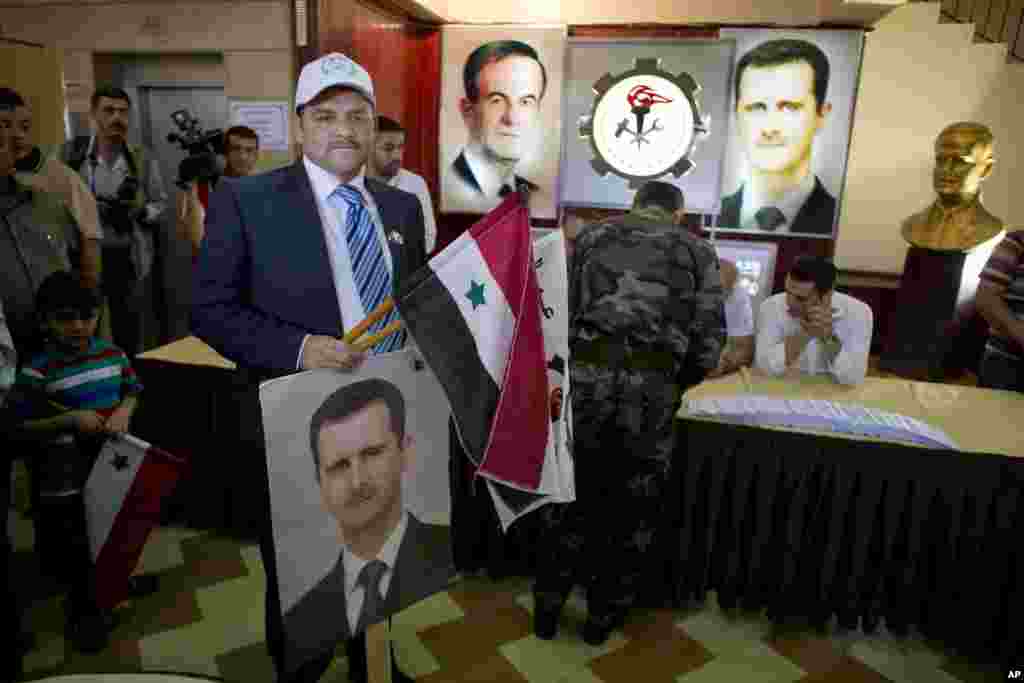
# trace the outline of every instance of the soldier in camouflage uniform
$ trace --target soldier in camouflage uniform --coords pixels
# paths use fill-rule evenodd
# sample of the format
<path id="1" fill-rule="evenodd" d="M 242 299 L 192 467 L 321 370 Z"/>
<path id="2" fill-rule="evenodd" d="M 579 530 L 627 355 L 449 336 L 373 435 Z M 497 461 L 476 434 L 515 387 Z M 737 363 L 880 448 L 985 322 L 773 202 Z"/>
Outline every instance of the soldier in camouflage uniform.
<path id="1" fill-rule="evenodd" d="M 708 243 L 683 229 L 683 196 L 679 189 L 667 183 L 649 182 L 638 191 L 632 211 L 623 217 L 585 226 L 577 236 L 569 283 L 570 310 L 571 386 L 574 415 L 573 443 L 577 500 L 568 504 L 552 504 L 542 508 L 541 558 L 534 588 L 534 629 L 539 638 L 550 639 L 555 635 L 561 610 L 573 584 L 578 581 L 587 587 L 588 618 L 583 631 L 584 640 L 593 646 L 606 640 L 636 598 L 645 569 L 645 558 L 662 515 L 664 491 L 675 442 L 674 427 L 682 393 L 716 368 L 726 336 L 722 291 L 716 254 Z"/>

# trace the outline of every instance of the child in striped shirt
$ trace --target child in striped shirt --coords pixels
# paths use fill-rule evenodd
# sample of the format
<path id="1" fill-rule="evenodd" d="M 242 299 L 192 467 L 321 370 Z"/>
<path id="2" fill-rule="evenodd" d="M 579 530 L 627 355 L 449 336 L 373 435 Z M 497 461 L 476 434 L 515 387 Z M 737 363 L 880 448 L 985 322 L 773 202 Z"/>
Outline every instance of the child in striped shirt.
<path id="1" fill-rule="evenodd" d="M 127 433 L 142 387 L 124 352 L 96 335 L 100 305 L 99 297 L 70 272 L 58 271 L 45 278 L 36 295 L 36 310 L 47 338 L 44 350 L 23 366 L 18 375 L 19 395 L 25 397 L 20 432 L 42 444 L 30 462 L 39 490 L 39 507 L 36 518 L 37 551 L 44 567 L 51 567 L 58 578 L 70 585 L 68 618 L 71 641 L 82 651 L 97 652 L 106 646 L 113 619 L 96 606 L 82 490 L 104 441 L 110 436 Z"/>

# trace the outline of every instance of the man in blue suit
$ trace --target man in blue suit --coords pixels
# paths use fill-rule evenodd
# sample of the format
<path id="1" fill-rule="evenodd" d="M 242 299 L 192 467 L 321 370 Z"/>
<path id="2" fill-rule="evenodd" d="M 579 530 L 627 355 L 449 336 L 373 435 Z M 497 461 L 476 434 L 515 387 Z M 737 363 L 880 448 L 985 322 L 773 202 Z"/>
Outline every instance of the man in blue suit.
<path id="1" fill-rule="evenodd" d="M 287 168 L 222 184 L 211 198 L 206 218 L 206 232 L 197 264 L 192 323 L 194 333 L 249 375 L 249 395 L 243 406 L 243 420 L 260 425 L 258 381 L 303 369 L 330 368 L 351 372 L 366 356 L 341 340 L 344 331 L 356 325 L 393 291 L 394 285 L 426 263 L 424 221 L 418 198 L 365 176 L 364 167 L 374 139 L 376 115 L 372 78 L 359 64 L 334 52 L 303 67 L 296 90 L 297 136 L 304 158 Z M 267 643 L 281 682 L 317 681 L 331 659 L 314 660 L 296 671 L 285 661 L 265 462 L 253 461 L 258 483 L 261 553 L 267 576 L 266 617 Z M 366 680 L 365 653 L 361 641 L 349 640 L 350 680 Z M 401 331 L 378 343 L 369 354 L 400 349 L 406 336 Z M 398 316 L 394 311 L 369 329 L 370 334 Z M 250 446 L 261 455 L 264 449 L 262 433 Z"/>

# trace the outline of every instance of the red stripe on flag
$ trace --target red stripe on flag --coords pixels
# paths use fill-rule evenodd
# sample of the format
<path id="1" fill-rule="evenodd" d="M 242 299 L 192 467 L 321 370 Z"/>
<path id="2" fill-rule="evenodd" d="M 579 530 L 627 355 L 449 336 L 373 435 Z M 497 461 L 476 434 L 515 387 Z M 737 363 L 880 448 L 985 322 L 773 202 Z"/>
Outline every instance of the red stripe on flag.
<path id="1" fill-rule="evenodd" d="M 470 233 L 495 280 L 501 288 L 515 318 L 519 318 L 528 267 L 530 235 L 528 210 L 513 192 L 486 217 L 471 228 Z M 525 241 L 520 240 L 520 231 L 525 232 Z M 522 267 L 525 261 L 527 268 Z"/>
<path id="2" fill-rule="evenodd" d="M 492 424 L 490 438 L 479 472 L 497 480 L 528 490 L 536 490 L 540 485 L 550 428 L 547 376 L 541 319 L 539 288 L 533 264 L 528 209 L 513 195 L 495 211 L 502 212 L 499 220 L 474 237 L 495 279 L 502 287 L 516 322 L 497 409 Z"/>
<path id="3" fill-rule="evenodd" d="M 137 564 L 150 532 L 159 523 L 162 501 L 174 488 L 186 465 L 184 461 L 150 445 L 123 501 L 108 535 L 96 559 L 95 565 L 96 597 L 99 607 L 108 609 L 112 608 L 127 597 L 128 581 Z"/>

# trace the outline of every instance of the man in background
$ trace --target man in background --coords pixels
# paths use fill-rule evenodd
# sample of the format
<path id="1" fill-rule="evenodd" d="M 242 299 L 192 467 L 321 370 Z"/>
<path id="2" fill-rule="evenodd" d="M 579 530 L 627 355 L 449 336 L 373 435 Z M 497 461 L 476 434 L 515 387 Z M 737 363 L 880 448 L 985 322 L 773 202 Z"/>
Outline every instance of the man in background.
<path id="1" fill-rule="evenodd" d="M 424 178 L 401 167 L 406 139 L 406 132 L 399 122 L 385 116 L 377 116 L 377 132 L 373 150 L 370 156 L 368 167 L 368 174 L 398 189 L 414 194 L 420 201 L 424 215 L 426 248 L 428 254 L 434 250 L 436 239 L 436 225 L 430 193 Z"/>
<path id="2" fill-rule="evenodd" d="M 756 367 L 768 375 L 777 376 L 789 373 L 826 374 L 840 384 L 855 385 L 863 382 L 866 375 L 873 327 L 873 314 L 867 304 L 845 294 L 834 292 L 837 270 L 830 260 L 819 257 L 801 256 L 794 263 L 785 279 L 785 291 L 768 298 L 761 305 L 757 322 Z"/>
<path id="3" fill-rule="evenodd" d="M 207 183 L 194 181 L 189 184 L 188 189 L 179 193 L 176 200 L 176 221 L 179 236 L 191 244 L 193 253 L 193 259 L 197 258 L 204 233 L 206 209 L 210 193 L 214 188 Z M 230 178 L 240 178 L 254 174 L 259 154 L 259 136 L 254 130 L 246 126 L 232 126 L 225 134 L 225 166 L 223 177 Z"/>
<path id="4" fill-rule="evenodd" d="M 546 90 L 547 74 L 536 50 L 525 43 L 510 40 L 487 43 L 476 48 L 468 57 L 463 70 L 464 97 L 459 101 L 459 108 L 469 134 L 469 142 L 445 173 L 446 189 L 478 202 L 481 209 L 490 209 L 497 205 L 503 196 L 524 187 L 532 192 L 541 188 L 516 173 L 517 165 L 535 152 L 540 136 L 540 104 Z"/>
<path id="5" fill-rule="evenodd" d="M 223 176 L 229 178 L 237 178 L 251 175 L 256 172 L 256 166 L 259 156 L 259 136 L 252 128 L 241 125 L 236 125 L 228 129 L 225 134 L 225 167 Z"/>
<path id="6" fill-rule="evenodd" d="M 51 194 L 60 199 L 69 210 L 77 223 L 80 233 L 80 252 L 78 265 L 85 285 L 94 289 L 100 286 L 102 268 L 101 251 L 101 240 L 103 235 L 95 200 L 82 180 L 76 173 L 58 159 L 43 153 L 33 140 L 33 120 L 31 108 L 18 92 L 8 88 L 0 88 L 0 107 L 10 110 L 10 126 L 15 163 L 15 177 L 19 182 L 28 187 Z"/>
<path id="7" fill-rule="evenodd" d="M 1008 232 L 990 257 L 981 275 L 976 298 L 978 310 L 990 327 L 990 332 L 978 372 L 979 387 L 1024 392 L 1024 229 Z"/>
<path id="8" fill-rule="evenodd" d="M 739 272 L 734 262 L 721 258 L 719 265 L 723 289 L 725 293 L 724 310 L 728 336 L 726 345 L 720 357 L 719 365 L 708 377 L 715 377 L 725 375 L 752 364 L 755 344 L 753 311 L 749 295 L 739 280 Z"/>
<path id="9" fill-rule="evenodd" d="M 0 130 L 2 134 L 0 152 L 0 290 L 9 330 L 19 357 L 26 358 L 36 352 L 41 342 L 40 329 L 35 316 L 35 292 L 46 277 L 57 270 L 72 270 L 80 250 L 80 230 L 69 210 L 56 196 L 27 187 L 17 179 L 13 144 L 12 123 L 16 108 L 7 101 L 0 101 Z"/>
<path id="10" fill-rule="evenodd" d="M 103 229 L 104 294 L 108 297 L 114 342 L 131 357 L 144 349 L 147 333 L 146 315 L 154 309 L 151 273 L 155 254 L 153 233 L 158 219 L 166 207 L 167 197 L 157 160 L 152 151 L 141 146 L 127 144 L 132 102 L 123 89 L 105 86 L 95 90 L 90 103 L 95 135 L 78 137 L 63 146 L 62 160 L 79 173 L 97 200 Z"/>
<path id="11" fill-rule="evenodd" d="M 737 64 L 734 86 L 738 131 L 749 166 L 749 178 L 735 193 L 723 198 L 718 224 L 720 228 L 779 232 L 831 235 L 835 221 L 836 201 L 811 170 L 814 140 L 832 109 L 826 99 L 830 68 L 827 57 L 816 45 L 802 40 L 784 39 L 765 42 L 744 55 Z"/>

